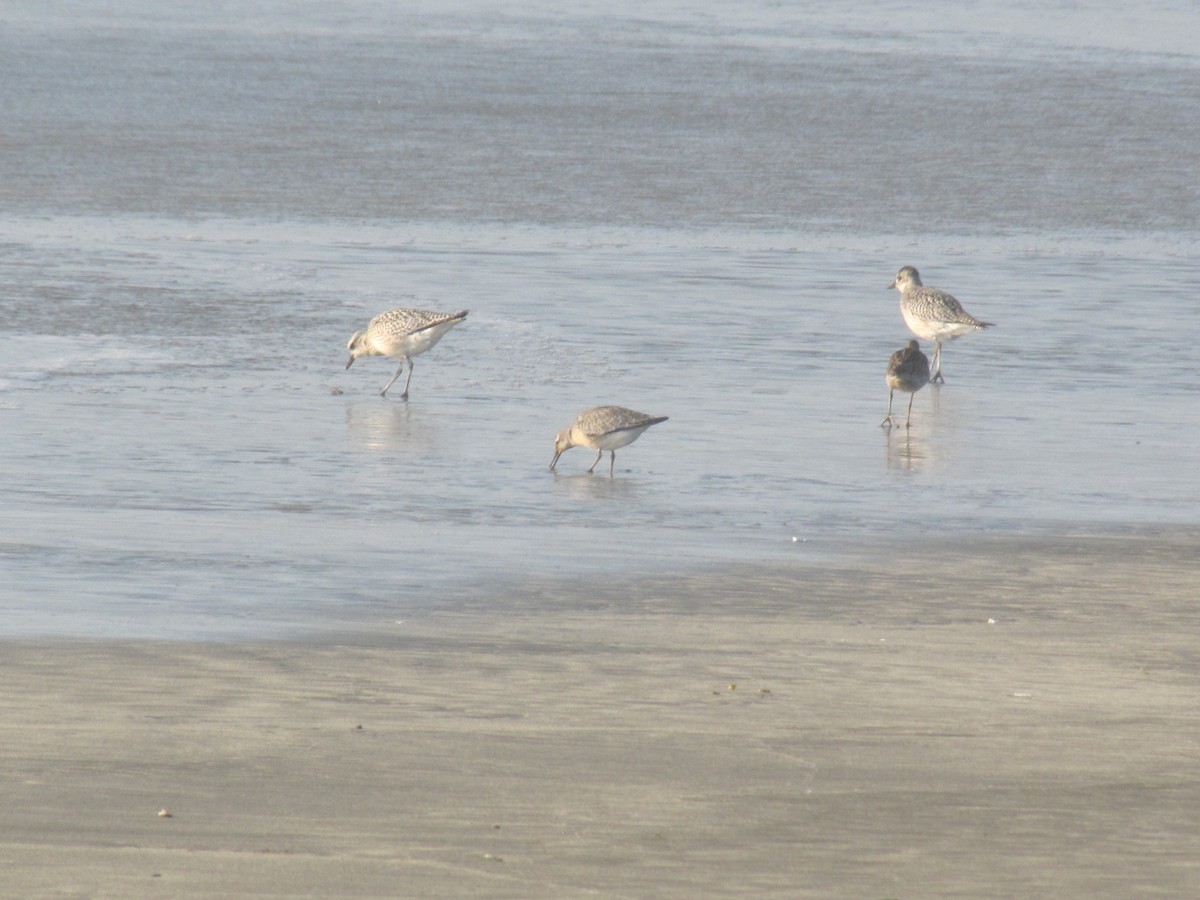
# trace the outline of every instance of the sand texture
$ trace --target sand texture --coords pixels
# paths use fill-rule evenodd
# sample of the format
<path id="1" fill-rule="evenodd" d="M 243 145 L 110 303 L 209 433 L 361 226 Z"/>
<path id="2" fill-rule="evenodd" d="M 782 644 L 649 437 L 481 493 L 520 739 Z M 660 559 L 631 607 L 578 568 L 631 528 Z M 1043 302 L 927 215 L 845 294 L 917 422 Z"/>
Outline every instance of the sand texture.
<path id="1" fill-rule="evenodd" d="M 985 540 L 938 549 L 937 564 L 880 550 L 879 561 L 795 565 L 626 582 L 576 580 L 525 586 L 498 604 L 486 595 L 453 613 L 366 623 L 361 630 L 288 642 L 226 644 L 24 639 L 3 641 L 0 731 L 0 892 L 6 897 L 485 897 L 489 898 L 696 897 L 1200 897 L 1200 537 L 1191 533 L 1149 537 Z"/>

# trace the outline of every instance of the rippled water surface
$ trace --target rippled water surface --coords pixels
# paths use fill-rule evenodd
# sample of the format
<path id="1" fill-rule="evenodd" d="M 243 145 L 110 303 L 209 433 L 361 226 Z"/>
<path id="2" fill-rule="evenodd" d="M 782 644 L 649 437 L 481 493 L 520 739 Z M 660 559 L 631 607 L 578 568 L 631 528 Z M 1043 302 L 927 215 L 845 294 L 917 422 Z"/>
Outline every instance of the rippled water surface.
<path id="1" fill-rule="evenodd" d="M 3 634 L 263 635 L 335 621 L 387 621 L 478 592 L 516 583 L 545 576 L 591 579 L 741 561 L 806 559 L 909 535 L 934 566 L 939 538 L 980 532 L 1114 530 L 1200 524 L 1200 312 L 1197 53 L 1178 36 L 1197 17 L 1185 4 L 1155 3 L 1131 27 L 1117 3 L 1104 13 L 1053 7 L 1034 30 L 1018 15 L 893 5 L 866 13 L 751 3 L 734 22 L 684 2 L 618 10 L 519 4 L 503 15 L 468 3 L 399 12 L 389 4 L 296 7 L 264 3 L 203 13 L 165 3 L 100 18 L 70 4 L 15 4 L 0 35 L 0 326 L 0 549 Z M 886 358 L 908 339 L 889 281 L 907 263 L 997 328 L 946 345 L 944 386 L 917 394 L 911 432 L 884 430 Z M 396 366 L 378 358 L 344 369 L 346 339 L 375 313 L 401 304 L 473 312 L 416 366 L 410 402 L 377 396 Z M 553 435 L 582 408 L 603 402 L 671 417 L 617 456 L 617 478 L 585 475 L 592 452 L 575 449 L 549 474 Z"/>

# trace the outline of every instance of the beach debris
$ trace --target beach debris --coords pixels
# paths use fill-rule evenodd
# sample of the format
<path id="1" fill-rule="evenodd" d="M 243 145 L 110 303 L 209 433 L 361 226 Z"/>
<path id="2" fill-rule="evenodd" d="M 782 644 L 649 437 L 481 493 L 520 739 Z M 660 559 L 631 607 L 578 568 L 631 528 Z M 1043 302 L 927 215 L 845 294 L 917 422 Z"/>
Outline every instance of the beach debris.
<path id="1" fill-rule="evenodd" d="M 171 812 L 165 808 L 161 808 L 157 813 L 158 817 L 163 818 L 169 818 L 173 817 Z"/>

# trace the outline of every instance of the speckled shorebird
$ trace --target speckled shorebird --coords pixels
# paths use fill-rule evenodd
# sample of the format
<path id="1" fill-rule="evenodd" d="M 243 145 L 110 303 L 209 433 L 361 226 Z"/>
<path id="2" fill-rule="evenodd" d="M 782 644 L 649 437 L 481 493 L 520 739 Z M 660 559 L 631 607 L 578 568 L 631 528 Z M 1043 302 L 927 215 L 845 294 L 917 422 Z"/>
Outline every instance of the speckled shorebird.
<path id="1" fill-rule="evenodd" d="M 912 403 L 916 392 L 930 382 L 930 367 L 928 359 L 920 349 L 918 341 L 911 339 L 907 346 L 893 353 L 890 358 L 886 376 L 886 382 L 889 388 L 889 401 L 887 417 L 879 425 L 889 427 L 896 422 L 892 414 L 892 406 L 894 391 L 898 389 L 911 394 L 906 418 L 905 427 L 909 428 L 910 424 Z"/>
<path id="2" fill-rule="evenodd" d="M 586 410 L 578 415 L 572 424 L 557 435 L 555 442 L 555 453 L 549 467 L 553 471 L 562 453 L 575 446 L 584 446 L 598 450 L 598 455 L 587 472 L 591 474 L 605 451 L 610 451 L 610 478 L 615 464 L 615 450 L 631 444 L 650 427 L 668 420 L 667 416 L 655 417 L 620 406 L 602 406 Z"/>
<path id="3" fill-rule="evenodd" d="M 446 314 L 410 308 L 401 308 L 380 314 L 371 319 L 366 329 L 356 332 L 347 344 L 351 355 L 346 365 L 347 370 L 359 356 L 380 356 L 401 357 L 400 367 L 380 392 L 383 397 L 403 371 L 405 360 L 410 368 L 401 398 L 407 399 L 413 370 L 412 358 L 431 349 L 445 333 L 466 318 L 468 310 Z"/>
<path id="4" fill-rule="evenodd" d="M 935 342 L 935 347 L 931 381 L 944 382 L 941 372 L 941 344 L 966 333 L 993 327 L 991 323 L 980 321 L 965 311 L 957 299 L 950 294 L 936 288 L 923 286 L 917 269 L 911 266 L 904 266 L 898 272 L 890 287 L 899 290 L 901 295 L 900 309 L 906 325 L 918 337 Z"/>

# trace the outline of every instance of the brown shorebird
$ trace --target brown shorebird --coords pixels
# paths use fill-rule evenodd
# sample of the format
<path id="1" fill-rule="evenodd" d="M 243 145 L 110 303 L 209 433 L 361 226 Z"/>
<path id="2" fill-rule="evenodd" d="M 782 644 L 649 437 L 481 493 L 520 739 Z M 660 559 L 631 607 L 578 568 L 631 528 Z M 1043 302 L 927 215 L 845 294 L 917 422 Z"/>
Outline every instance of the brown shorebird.
<path id="1" fill-rule="evenodd" d="M 918 341 L 911 339 L 907 346 L 893 353 L 890 358 L 886 376 L 886 382 L 889 388 L 889 403 L 887 416 L 880 425 L 890 428 L 895 421 L 892 411 L 893 392 L 898 389 L 911 394 L 904 428 L 910 428 L 912 402 L 916 392 L 930 382 L 930 367 L 928 359 L 920 349 Z"/>
<path id="2" fill-rule="evenodd" d="M 592 465 L 587 471 L 591 474 L 606 450 L 610 452 L 610 478 L 615 464 L 615 450 L 629 445 L 651 426 L 666 421 L 666 416 L 656 417 L 619 406 L 602 406 L 586 410 L 577 416 L 573 423 L 558 434 L 555 441 L 555 453 L 549 468 L 553 471 L 562 453 L 575 446 L 585 446 L 597 450 L 598 454 Z"/>
<path id="3" fill-rule="evenodd" d="M 355 333 L 347 344 L 351 355 L 346 365 L 347 370 L 359 356 L 388 356 L 401 358 L 400 367 L 380 392 L 385 397 L 388 390 L 401 374 L 407 360 L 409 369 L 401 399 L 407 399 L 413 368 L 412 358 L 431 349 L 445 333 L 466 318 L 468 310 L 447 314 L 409 308 L 401 308 L 380 314 L 371 319 L 366 329 Z"/>
<path id="4" fill-rule="evenodd" d="M 923 286 L 917 269 L 911 266 L 904 266 L 898 272 L 890 288 L 896 288 L 901 294 L 900 309 L 906 325 L 918 337 L 935 342 L 935 348 L 931 381 L 944 382 L 941 372 L 941 344 L 963 334 L 993 327 L 992 323 L 982 322 L 966 312 L 953 296 L 936 288 Z"/>

